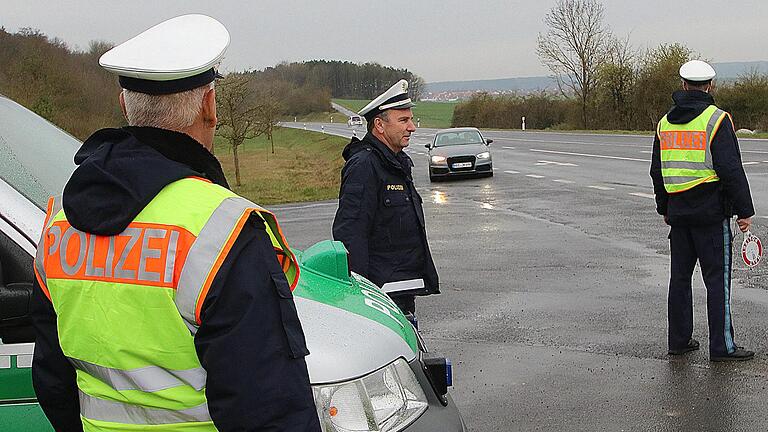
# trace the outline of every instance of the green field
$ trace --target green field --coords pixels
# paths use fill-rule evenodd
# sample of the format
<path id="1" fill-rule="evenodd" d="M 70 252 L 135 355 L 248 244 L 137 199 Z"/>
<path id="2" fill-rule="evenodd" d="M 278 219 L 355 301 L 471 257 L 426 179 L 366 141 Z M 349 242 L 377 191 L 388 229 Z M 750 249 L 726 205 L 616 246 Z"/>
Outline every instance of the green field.
<path id="1" fill-rule="evenodd" d="M 343 164 L 342 150 L 349 140 L 344 138 L 319 133 L 287 128 L 277 128 L 274 135 L 275 153 L 271 153 L 269 142 L 263 137 L 249 140 L 238 149 L 242 187 L 235 186 L 235 175 L 233 157 L 229 144 L 220 137 L 216 136 L 216 156 L 221 162 L 230 185 L 235 192 L 261 205 L 292 202 L 324 200 L 338 197 L 341 168 Z"/>
<path id="2" fill-rule="evenodd" d="M 419 101 L 413 109 L 414 119 L 420 119 L 420 127 L 441 128 L 446 128 L 450 127 L 456 102 L 433 102 Z M 356 112 L 363 108 L 369 101 L 365 100 L 333 99 L 333 101 Z"/>

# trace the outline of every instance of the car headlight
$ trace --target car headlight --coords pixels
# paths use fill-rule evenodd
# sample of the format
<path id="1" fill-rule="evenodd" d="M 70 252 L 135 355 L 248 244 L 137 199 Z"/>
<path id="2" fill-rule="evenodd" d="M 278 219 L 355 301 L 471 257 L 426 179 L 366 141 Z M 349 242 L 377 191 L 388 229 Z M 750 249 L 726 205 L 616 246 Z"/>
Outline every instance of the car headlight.
<path id="1" fill-rule="evenodd" d="M 431 157 L 431 160 L 433 164 L 442 164 L 446 163 L 446 157 L 444 156 L 435 155 Z"/>
<path id="2" fill-rule="evenodd" d="M 410 424 L 427 409 L 428 403 L 426 397 L 413 372 L 403 358 L 398 360 L 362 378 L 335 384 L 313 386 L 314 398 L 323 432 L 349 432 L 353 431 L 386 432 L 400 431 Z"/>
<path id="3" fill-rule="evenodd" d="M 483 152 L 476 155 L 477 160 L 478 159 L 489 159 L 490 157 L 490 153 L 488 152 Z"/>

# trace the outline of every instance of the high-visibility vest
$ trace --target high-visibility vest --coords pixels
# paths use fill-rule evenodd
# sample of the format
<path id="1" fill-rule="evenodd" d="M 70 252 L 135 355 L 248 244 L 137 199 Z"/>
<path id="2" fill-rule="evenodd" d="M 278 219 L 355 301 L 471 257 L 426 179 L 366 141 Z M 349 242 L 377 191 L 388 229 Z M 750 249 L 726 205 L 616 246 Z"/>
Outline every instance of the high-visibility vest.
<path id="1" fill-rule="evenodd" d="M 205 396 L 206 372 L 199 362 L 194 345 L 194 336 L 200 324 L 201 308 L 213 280 L 246 221 L 254 213 L 262 218 L 292 290 L 298 281 L 299 268 L 274 216 L 268 211 L 224 188 L 198 178 L 186 178 L 167 185 L 136 217 L 121 234 L 113 236 L 99 236 L 77 230 L 68 223 L 59 199 L 51 199 L 35 262 L 35 271 L 42 289 L 51 301 L 56 312 L 59 341 L 63 352 L 76 369 L 81 416 L 85 431 L 143 430 L 151 425 L 152 430 L 215 431 Z"/>
<path id="2" fill-rule="evenodd" d="M 729 114 L 713 105 L 709 105 L 701 114 L 691 121 L 685 124 L 673 124 L 668 121 L 666 115 L 659 121 L 657 132 L 659 138 L 662 173 L 665 188 L 668 193 L 679 193 L 690 189 L 700 184 L 720 181 L 714 169 L 711 152 L 711 142 L 722 122 Z"/>

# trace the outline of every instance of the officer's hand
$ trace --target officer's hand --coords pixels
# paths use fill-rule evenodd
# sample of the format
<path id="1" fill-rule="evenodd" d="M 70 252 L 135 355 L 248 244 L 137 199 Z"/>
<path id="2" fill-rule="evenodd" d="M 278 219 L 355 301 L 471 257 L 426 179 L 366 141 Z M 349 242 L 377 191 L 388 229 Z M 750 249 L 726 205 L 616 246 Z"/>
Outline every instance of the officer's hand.
<path id="1" fill-rule="evenodd" d="M 741 219 L 737 219 L 737 223 L 741 232 L 745 232 L 749 230 L 752 223 L 752 217 L 748 217 L 748 218 Z"/>
<path id="2" fill-rule="evenodd" d="M 667 215 L 665 215 L 663 216 L 665 224 L 669 225 L 669 219 Z"/>

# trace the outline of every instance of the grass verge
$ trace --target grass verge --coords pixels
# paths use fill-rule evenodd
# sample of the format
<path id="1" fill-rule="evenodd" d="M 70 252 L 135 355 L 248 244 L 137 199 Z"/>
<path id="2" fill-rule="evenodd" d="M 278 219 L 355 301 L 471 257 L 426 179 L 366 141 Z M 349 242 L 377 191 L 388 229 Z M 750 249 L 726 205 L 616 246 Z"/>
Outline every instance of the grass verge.
<path id="1" fill-rule="evenodd" d="M 442 128 L 446 128 L 450 127 L 456 103 L 450 102 L 436 102 L 418 101 L 413 109 L 414 118 L 420 120 L 419 127 Z M 351 110 L 357 112 L 365 106 L 369 101 L 365 100 L 333 99 L 333 101 Z"/>
<path id="2" fill-rule="evenodd" d="M 334 110 L 329 112 L 316 112 L 301 116 L 286 116 L 280 119 L 283 121 L 287 121 L 291 122 L 295 121 L 300 122 L 320 122 L 327 123 L 331 121 L 331 116 L 333 119 L 333 123 L 339 123 L 346 124 L 348 117 L 340 112 Z"/>
<path id="3" fill-rule="evenodd" d="M 220 161 L 229 182 L 235 192 L 261 205 L 295 202 L 324 200 L 338 197 L 340 181 L 340 171 L 343 164 L 341 153 L 348 140 L 344 138 L 319 133 L 287 128 L 277 128 L 274 135 L 275 153 L 271 153 L 270 142 L 262 136 L 244 143 L 239 150 L 241 186 L 235 186 L 235 174 L 233 157 L 228 142 L 216 136 L 216 156 Z"/>

